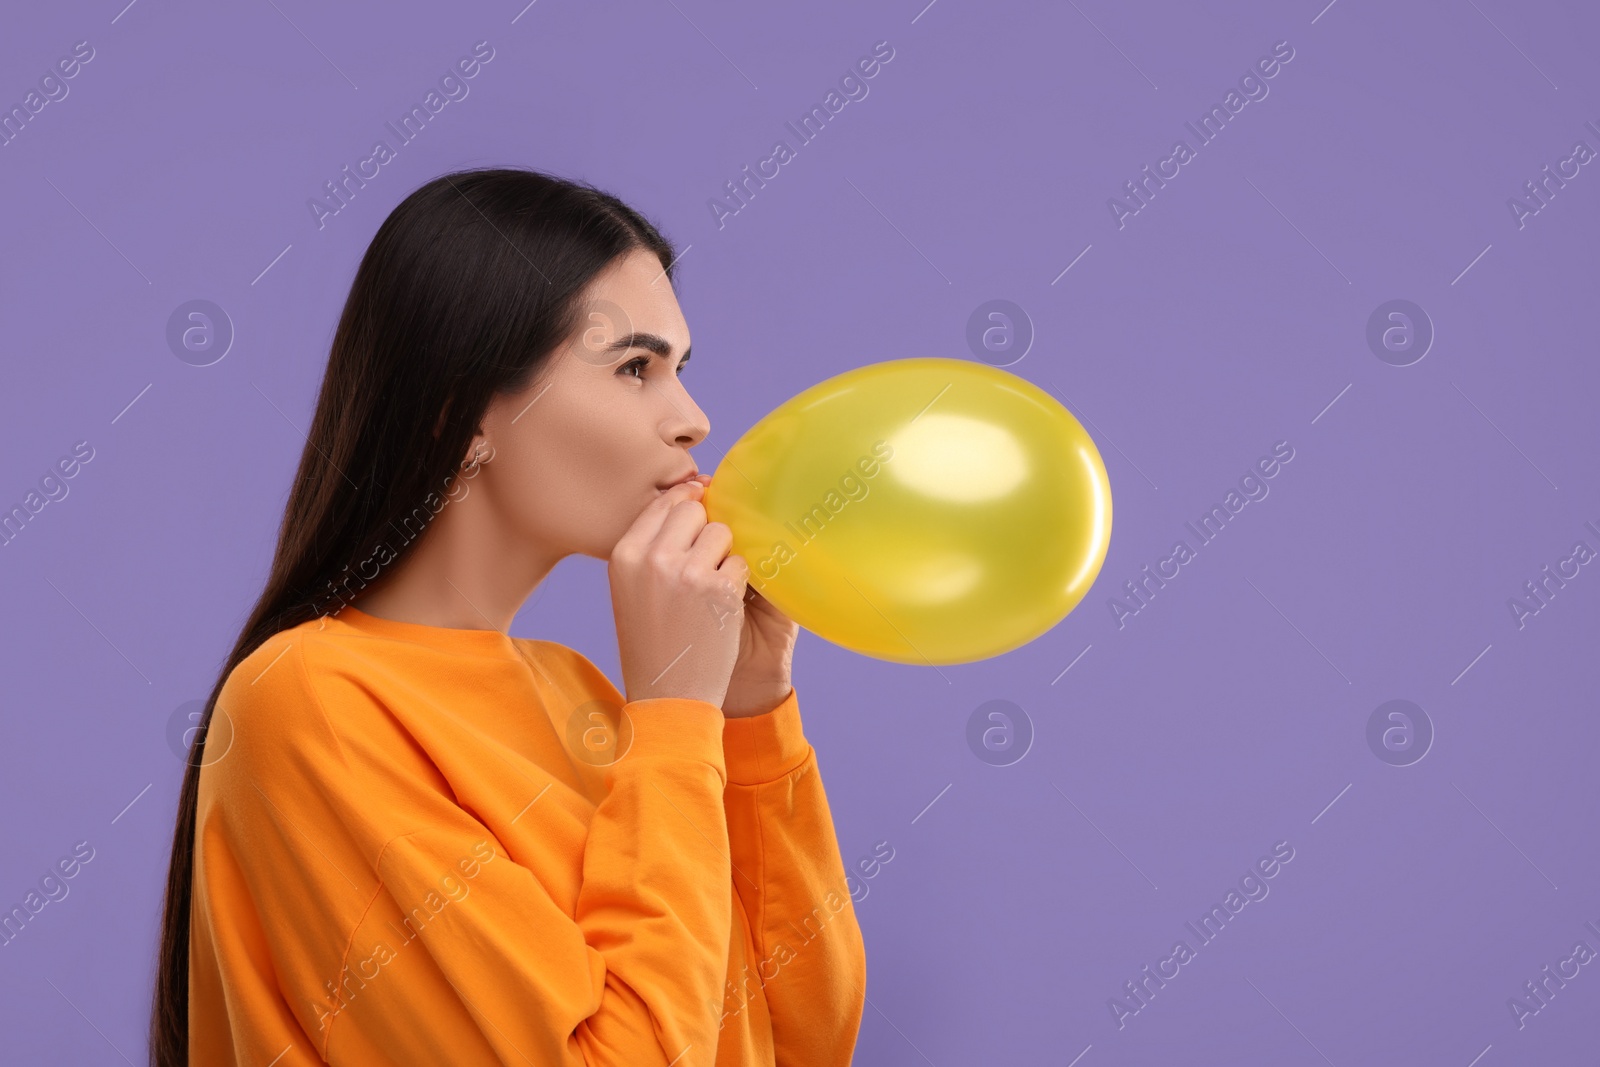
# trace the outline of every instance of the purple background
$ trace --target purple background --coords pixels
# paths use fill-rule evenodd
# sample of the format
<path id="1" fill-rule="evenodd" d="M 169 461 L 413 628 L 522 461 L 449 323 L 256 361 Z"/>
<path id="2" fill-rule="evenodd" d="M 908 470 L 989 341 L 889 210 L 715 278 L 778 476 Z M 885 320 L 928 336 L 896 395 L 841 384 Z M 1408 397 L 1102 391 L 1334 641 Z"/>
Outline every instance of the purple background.
<path id="1" fill-rule="evenodd" d="M 84 38 L 96 55 L 0 154 L 5 387 L 0 396 L 0 507 L 11 508 L 80 439 L 96 456 L 0 553 L 5 910 L 80 839 L 96 856 L 0 955 L 0 1026 L 7 1063 L 142 1063 L 157 915 L 181 767 L 166 738 L 175 709 L 204 695 L 260 586 L 337 317 L 359 256 L 389 209 L 418 184 L 455 167 L 512 163 L 591 180 L 639 206 L 682 248 L 680 294 L 697 352 L 685 382 L 714 421 L 702 468 L 782 399 L 850 367 L 909 356 L 969 357 L 968 316 L 992 298 L 1020 304 L 1036 337 L 1011 371 L 1056 391 L 1096 437 L 1116 495 L 1112 546 L 1095 589 L 1059 627 L 1006 657 L 936 670 L 868 660 L 804 633 L 795 678 L 848 864 L 886 840 L 896 852 L 857 905 L 870 959 L 858 1064 L 1568 1064 L 1591 1061 L 1600 1038 L 1600 964 L 1587 965 L 1519 1030 L 1506 1001 L 1600 926 L 1595 706 L 1600 565 L 1589 564 L 1520 629 L 1507 602 L 1580 540 L 1600 551 L 1594 305 L 1600 178 L 1591 162 L 1520 228 L 1506 203 L 1581 140 L 1600 150 L 1594 12 L 1552 2 L 1110 4 L 808 3 L 765 9 L 702 0 L 428 4 L 70 2 L 9 12 L 0 42 L 0 102 L 9 107 Z M 560 566 L 520 614 L 512 632 L 570 643 L 619 677 L 603 563 L 579 557 Z M 1157 560 L 1279 440 L 1295 450 L 1269 488 L 1120 629 L 1107 602 Z M 307 205 L 481 39 L 496 57 L 320 231 Z M 777 139 L 880 39 L 895 58 L 720 230 L 706 202 Z M 1365 340 L 1369 315 L 1396 297 L 1421 305 L 1437 332 L 1427 356 L 1403 368 L 1380 360 Z M 193 298 L 219 303 L 237 334 L 225 359 L 196 368 L 168 349 L 167 318 Z M 1419 704 L 1436 734 L 1423 760 L 1394 767 L 1367 745 L 1367 719 L 1391 698 Z M 995 698 L 1019 704 L 1035 733 L 1024 759 L 992 767 L 967 746 L 968 716 Z M 1213 143 L 1200 147 L 1187 128 L 1281 40 L 1296 54 Z M 1296 854 L 1209 946 L 1186 930 L 1279 840 Z M 1182 136 L 1197 156 L 1120 229 L 1106 202 Z M 1182 937 L 1197 955 L 1119 1030 L 1107 1002 Z"/>

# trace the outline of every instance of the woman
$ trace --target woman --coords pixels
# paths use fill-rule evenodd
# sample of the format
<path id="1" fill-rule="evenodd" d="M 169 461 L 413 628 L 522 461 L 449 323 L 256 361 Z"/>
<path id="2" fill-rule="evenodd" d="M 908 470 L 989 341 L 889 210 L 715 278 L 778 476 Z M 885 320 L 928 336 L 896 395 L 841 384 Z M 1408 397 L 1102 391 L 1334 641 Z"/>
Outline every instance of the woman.
<path id="1" fill-rule="evenodd" d="M 849 1063 L 864 1003 L 865 955 L 814 753 L 805 739 L 789 673 L 796 626 L 751 589 L 726 525 L 705 521 L 703 477 L 688 454 L 710 427 L 679 379 L 691 339 L 671 286 L 673 250 L 648 221 L 611 195 L 534 172 L 494 168 L 444 176 L 413 192 L 383 223 L 360 264 L 342 315 L 265 589 L 209 698 L 183 783 L 169 875 L 152 1028 L 152 1064 L 236 1064 L 841 1065 Z M 626 698 L 582 654 L 555 642 L 507 636 L 519 607 L 561 558 L 577 553 L 607 560 Z"/>

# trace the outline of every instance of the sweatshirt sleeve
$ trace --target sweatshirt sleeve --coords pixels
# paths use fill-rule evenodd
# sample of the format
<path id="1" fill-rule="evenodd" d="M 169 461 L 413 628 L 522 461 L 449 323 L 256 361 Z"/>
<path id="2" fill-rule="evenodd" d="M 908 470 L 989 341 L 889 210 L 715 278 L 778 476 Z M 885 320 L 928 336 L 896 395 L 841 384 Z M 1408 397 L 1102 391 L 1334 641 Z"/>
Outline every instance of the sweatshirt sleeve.
<path id="1" fill-rule="evenodd" d="M 257 959 L 236 958 L 230 965 L 268 975 L 300 1026 L 232 1037 L 270 1058 L 288 1039 L 332 1064 L 558 1065 L 562 1067 L 708 1067 L 713 1063 L 732 921 L 721 710 L 707 701 L 659 698 L 625 704 L 633 729 L 631 749 L 605 771 L 604 791 L 585 836 L 575 915 L 570 915 L 438 776 L 401 771 L 413 757 L 382 732 L 384 709 L 358 687 L 307 674 L 302 647 L 287 650 L 277 668 L 224 691 L 236 741 L 202 796 L 202 836 L 196 877 L 212 887 L 211 910 L 201 921 L 219 942 L 243 915 L 261 934 Z"/>
<path id="2" fill-rule="evenodd" d="M 426 1062 L 563 1065 L 567 1067 L 708 1066 L 714 1061 L 718 1021 L 715 1009 L 726 976 L 732 915 L 726 822 L 720 803 L 725 778 L 719 754 L 720 708 L 703 701 L 658 698 L 624 705 L 633 729 L 631 749 L 606 770 L 605 793 L 589 824 L 574 922 L 556 906 L 532 873 L 500 854 L 483 866 L 460 907 L 445 908 L 444 922 L 422 927 L 420 945 L 441 982 L 394 983 L 395 1010 L 412 1018 L 471 1017 L 481 1047 L 474 1057 L 443 1049 Z M 438 876 L 489 834 L 464 813 L 390 841 L 379 863 L 379 875 L 396 901 L 424 902 Z M 359 1049 L 367 1039 L 384 1040 L 392 1019 L 371 1017 L 355 1025 L 371 1027 L 336 1063 L 367 1064 Z"/>
<path id="3" fill-rule="evenodd" d="M 776 708 L 762 715 L 727 719 L 722 730 L 728 784 L 724 794 L 735 888 L 750 920 L 760 962 L 758 968 L 770 1018 L 778 1067 L 844 1067 L 850 1063 L 862 1016 L 866 981 L 864 947 L 815 753 L 803 734 L 796 693 L 792 690 Z"/>

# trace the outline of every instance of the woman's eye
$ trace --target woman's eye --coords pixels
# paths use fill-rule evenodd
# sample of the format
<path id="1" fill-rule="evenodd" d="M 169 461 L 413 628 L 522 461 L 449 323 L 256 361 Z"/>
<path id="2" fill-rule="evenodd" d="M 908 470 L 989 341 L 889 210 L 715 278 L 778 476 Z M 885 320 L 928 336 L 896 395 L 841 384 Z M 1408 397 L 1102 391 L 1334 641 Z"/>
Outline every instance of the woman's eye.
<path id="1" fill-rule="evenodd" d="M 650 361 L 648 357 L 639 357 L 624 364 L 619 368 L 619 372 L 634 377 L 641 377 Z M 682 375 L 686 365 L 686 361 L 679 364 L 676 371 L 678 376 Z M 638 370 L 638 374 L 632 373 Z"/>

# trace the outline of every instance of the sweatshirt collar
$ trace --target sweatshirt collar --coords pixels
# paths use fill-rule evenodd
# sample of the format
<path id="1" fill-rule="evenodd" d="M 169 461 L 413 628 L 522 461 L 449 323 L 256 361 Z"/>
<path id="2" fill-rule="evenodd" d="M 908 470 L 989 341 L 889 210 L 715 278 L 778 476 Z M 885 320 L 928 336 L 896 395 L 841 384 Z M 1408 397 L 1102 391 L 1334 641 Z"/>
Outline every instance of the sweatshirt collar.
<path id="1" fill-rule="evenodd" d="M 493 628 L 471 629 L 443 627 L 380 617 L 362 611 L 347 603 L 332 618 L 356 631 L 370 636 L 408 641 L 440 649 L 455 651 L 517 654 L 510 635 Z"/>

